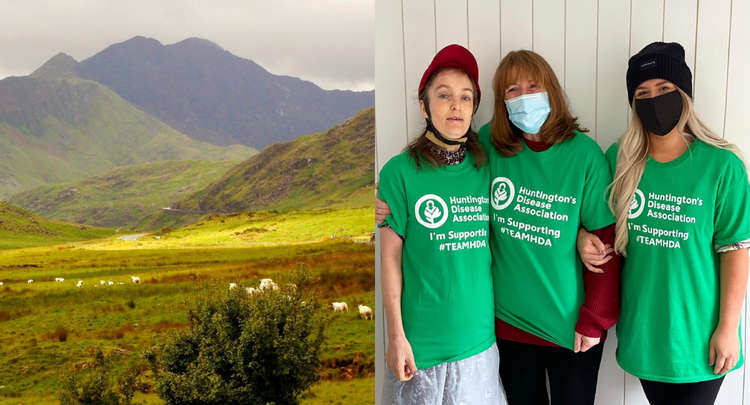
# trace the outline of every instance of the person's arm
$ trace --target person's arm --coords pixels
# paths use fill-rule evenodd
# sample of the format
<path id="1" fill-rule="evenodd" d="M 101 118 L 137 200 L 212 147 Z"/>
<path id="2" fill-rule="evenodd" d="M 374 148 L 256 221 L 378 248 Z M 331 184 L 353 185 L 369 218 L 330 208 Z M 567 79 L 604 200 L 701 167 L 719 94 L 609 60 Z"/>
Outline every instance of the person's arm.
<path id="1" fill-rule="evenodd" d="M 388 334 L 388 346 L 386 352 L 386 362 L 396 378 L 400 381 L 408 381 L 415 375 L 417 370 L 411 346 L 406 338 L 403 327 L 401 309 L 401 298 L 403 283 L 401 262 L 402 258 L 403 240 L 391 227 L 381 227 L 380 231 L 381 235 L 381 282 Z"/>
<path id="2" fill-rule="evenodd" d="M 736 364 L 739 359 L 740 351 L 740 344 L 738 332 L 740 318 L 748 277 L 748 249 L 739 249 L 726 252 L 720 254 L 720 311 L 718 324 L 711 338 L 709 348 L 709 365 L 714 366 L 714 374 L 723 374 L 731 370 Z"/>
<path id="3" fill-rule="evenodd" d="M 614 245 L 615 231 L 615 224 L 591 232 L 591 237 L 597 239 L 591 243 L 600 252 L 604 251 L 608 259 L 601 264 L 598 272 L 583 270 L 583 276 L 585 299 L 579 310 L 579 317 L 575 329 L 576 337 L 574 351 L 585 351 L 599 343 L 604 332 L 616 323 L 619 316 L 620 306 L 620 288 L 621 259 L 619 255 L 612 252 L 610 247 Z"/>

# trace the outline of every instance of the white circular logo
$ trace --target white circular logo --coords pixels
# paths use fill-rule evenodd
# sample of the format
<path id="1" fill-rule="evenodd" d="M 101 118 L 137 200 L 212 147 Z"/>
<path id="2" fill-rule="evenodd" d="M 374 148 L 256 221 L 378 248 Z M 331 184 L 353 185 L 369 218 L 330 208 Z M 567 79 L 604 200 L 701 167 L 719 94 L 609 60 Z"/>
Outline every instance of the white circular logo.
<path id="1" fill-rule="evenodd" d="M 628 217 L 630 219 L 636 218 L 640 216 L 646 204 L 645 197 L 643 193 L 640 189 L 636 189 L 632 200 L 630 205 L 630 209 Z"/>
<path id="2" fill-rule="evenodd" d="M 448 208 L 446 203 L 440 196 L 433 194 L 428 194 L 421 197 L 415 204 L 415 215 L 418 222 L 427 228 L 434 229 L 443 225 L 448 218 Z"/>
<path id="3" fill-rule="evenodd" d="M 493 180 L 491 187 L 491 199 L 492 207 L 496 210 L 503 210 L 511 204 L 515 196 L 515 189 L 511 180 L 505 177 L 498 177 Z"/>

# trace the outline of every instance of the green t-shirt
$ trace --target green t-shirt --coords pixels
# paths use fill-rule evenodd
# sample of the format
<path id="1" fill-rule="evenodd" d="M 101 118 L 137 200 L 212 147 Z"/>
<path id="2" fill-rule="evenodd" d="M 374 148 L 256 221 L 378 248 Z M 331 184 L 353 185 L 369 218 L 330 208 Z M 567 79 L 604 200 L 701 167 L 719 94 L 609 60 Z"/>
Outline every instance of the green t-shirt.
<path id="1" fill-rule="evenodd" d="M 709 364 L 709 341 L 718 323 L 720 300 L 720 274 L 719 257 L 714 248 L 750 238 L 750 195 L 744 163 L 730 151 L 716 148 L 695 139 L 681 156 L 669 162 L 661 163 L 649 158 L 634 197 L 629 216 L 627 254 L 623 264 L 621 313 L 617 327 L 618 342 L 617 361 L 624 370 L 640 378 L 657 381 L 677 383 L 698 382 L 718 378 Z M 608 150 L 606 155 L 614 172 L 618 146 L 614 144 Z M 741 350 L 740 358 L 735 369 L 743 365 Z"/>
<path id="2" fill-rule="evenodd" d="M 573 137 L 540 152 L 534 152 L 525 145 L 522 151 L 509 158 L 499 154 L 490 143 L 490 129 L 487 123 L 479 132 L 480 141 L 488 152 L 491 178 L 490 243 L 493 260 L 492 268 L 495 294 L 495 315 L 505 322 L 548 341 L 573 350 L 575 328 L 580 308 L 584 301 L 582 265 L 576 249 L 577 232 L 581 225 L 591 230 L 598 229 L 611 225 L 615 220 L 607 206 L 606 189 L 611 180 L 610 170 L 601 149 L 591 138 L 580 132 Z"/>
<path id="3" fill-rule="evenodd" d="M 415 162 L 406 152 L 391 158 L 380 172 L 379 198 L 388 203 L 392 213 L 386 219 L 387 224 L 404 239 L 402 258 L 403 286 L 401 304 L 403 327 L 414 354 L 417 367 L 422 370 L 444 362 L 457 361 L 477 354 L 489 348 L 495 340 L 493 313 L 493 300 L 490 251 L 488 246 L 489 220 L 488 212 L 489 200 L 487 195 L 489 178 L 487 166 L 475 169 L 475 159 L 468 152 L 463 162 L 453 166 L 434 167 L 425 162 L 417 169 Z"/>

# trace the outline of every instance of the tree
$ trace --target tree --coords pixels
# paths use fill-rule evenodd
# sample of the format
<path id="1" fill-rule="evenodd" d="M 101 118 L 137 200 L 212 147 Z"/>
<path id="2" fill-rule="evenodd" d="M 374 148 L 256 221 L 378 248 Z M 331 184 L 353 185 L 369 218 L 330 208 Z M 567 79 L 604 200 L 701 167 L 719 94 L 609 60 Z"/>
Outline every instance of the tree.
<path id="1" fill-rule="evenodd" d="M 299 395 L 318 380 L 319 355 L 323 337 L 323 326 L 319 306 L 306 291 L 310 280 L 304 270 L 296 271 L 292 280 L 296 286 L 285 285 L 278 291 L 268 290 L 257 296 L 248 296 L 242 288 L 231 291 L 221 298 L 205 301 L 189 312 L 190 331 L 161 346 L 158 356 L 155 352 L 146 354 L 156 377 L 159 396 L 169 404 L 297 404 Z"/>

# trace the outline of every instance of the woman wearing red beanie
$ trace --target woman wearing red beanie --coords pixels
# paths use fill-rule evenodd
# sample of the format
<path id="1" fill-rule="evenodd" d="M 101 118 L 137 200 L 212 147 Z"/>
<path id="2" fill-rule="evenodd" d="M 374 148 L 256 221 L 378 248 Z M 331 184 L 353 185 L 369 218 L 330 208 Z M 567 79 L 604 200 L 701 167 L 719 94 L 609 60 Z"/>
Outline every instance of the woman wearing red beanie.
<path id="1" fill-rule="evenodd" d="M 425 72 L 419 86 L 420 109 L 426 121 L 426 129 L 402 153 L 389 160 L 380 172 L 379 197 L 390 205 L 391 211 L 381 228 L 382 287 L 388 334 L 386 360 L 388 367 L 384 389 L 384 404 L 505 404 L 498 376 L 498 356 L 493 325 L 493 299 L 490 250 L 487 241 L 489 230 L 488 201 L 489 173 L 485 155 L 470 124 L 480 100 L 477 63 L 469 51 L 458 45 L 451 45 L 438 52 Z"/>
<path id="2" fill-rule="evenodd" d="M 630 125 L 622 137 L 606 153 L 614 175 L 608 202 L 617 217 L 615 251 L 623 255 L 622 309 L 617 329 L 618 340 L 617 361 L 624 370 L 640 379 L 650 404 L 710 405 L 714 403 L 725 373 L 743 366 L 739 322 L 747 283 L 748 251 L 750 244 L 750 192 L 746 170 L 737 148 L 708 129 L 695 112 L 692 100 L 692 78 L 679 43 L 654 42 L 629 59 L 627 75 L 628 101 L 633 109 Z M 583 257 L 598 253 L 584 252 Z"/>

